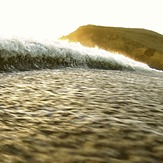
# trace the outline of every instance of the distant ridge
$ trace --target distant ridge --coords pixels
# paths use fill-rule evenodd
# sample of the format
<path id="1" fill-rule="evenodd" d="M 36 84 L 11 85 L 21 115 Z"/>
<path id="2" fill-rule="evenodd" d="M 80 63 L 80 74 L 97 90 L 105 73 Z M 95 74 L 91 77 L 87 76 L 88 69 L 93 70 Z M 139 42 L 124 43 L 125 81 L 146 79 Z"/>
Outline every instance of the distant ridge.
<path id="1" fill-rule="evenodd" d="M 67 39 L 72 42 L 79 42 L 83 45 L 85 46 L 92 47 L 98 46 L 98 47 L 109 51 L 122 53 L 127 56 L 135 60 L 148 64 L 150 67 L 158 69 L 163 70 L 163 35 L 160 34 L 153 31 L 148 30 L 144 29 L 132 28 L 110 27 L 99 26 L 91 25 L 85 25 L 87 26 L 82 26 L 80 27 L 75 31 L 66 36 L 61 37 L 60 39 Z"/>

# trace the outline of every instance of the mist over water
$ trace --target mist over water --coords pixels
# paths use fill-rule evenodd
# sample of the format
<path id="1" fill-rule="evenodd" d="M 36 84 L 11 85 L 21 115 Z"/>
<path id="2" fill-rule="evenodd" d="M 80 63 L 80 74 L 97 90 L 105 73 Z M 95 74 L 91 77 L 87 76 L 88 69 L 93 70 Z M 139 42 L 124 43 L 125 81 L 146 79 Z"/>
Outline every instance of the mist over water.
<path id="1" fill-rule="evenodd" d="M 8 163 L 25 162 L 46 162 L 50 163 L 89 162 L 110 163 L 125 162 L 141 163 L 144 162 L 153 162 L 162 163 L 163 143 L 163 103 L 162 99 L 163 95 L 163 73 L 150 68 L 146 65 L 117 54 L 116 55 L 97 48 L 88 48 L 84 47 L 79 44 L 71 44 L 64 42 L 43 42 L 24 40 L 1 40 L 0 47 L 0 141 L 0 162 Z"/>

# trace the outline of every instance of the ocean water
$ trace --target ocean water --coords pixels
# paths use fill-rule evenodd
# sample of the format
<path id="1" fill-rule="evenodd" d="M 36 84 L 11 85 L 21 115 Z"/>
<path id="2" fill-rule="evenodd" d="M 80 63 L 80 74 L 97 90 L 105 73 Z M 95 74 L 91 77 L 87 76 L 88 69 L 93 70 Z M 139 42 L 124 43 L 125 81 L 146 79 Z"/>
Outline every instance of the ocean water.
<path id="1" fill-rule="evenodd" d="M 9 163 L 25 162 L 56 163 L 60 162 L 67 163 L 73 162 L 90 163 L 132 163 L 162 163 L 163 159 L 163 82 L 163 72 L 152 69 L 143 63 L 137 62 L 118 54 L 113 54 L 97 48 L 88 48 L 84 47 L 79 44 L 72 44 L 60 41 L 52 42 L 41 42 L 30 40 L 5 39 L 0 41 L 0 144 L 0 162 Z"/>

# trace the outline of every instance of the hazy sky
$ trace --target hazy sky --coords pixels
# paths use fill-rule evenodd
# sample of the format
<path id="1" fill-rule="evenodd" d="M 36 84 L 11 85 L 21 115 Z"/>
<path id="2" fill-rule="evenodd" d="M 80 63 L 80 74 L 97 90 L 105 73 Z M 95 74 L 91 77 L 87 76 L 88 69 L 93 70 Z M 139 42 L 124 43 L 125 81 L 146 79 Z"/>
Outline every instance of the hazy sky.
<path id="1" fill-rule="evenodd" d="M 27 37 L 54 38 L 54 39 L 67 34 L 73 31 L 80 26 L 83 25 L 91 24 L 107 26 L 132 27 L 149 29 L 157 32 L 163 34 L 163 17 L 162 0 L 0 0 L 0 37 L 4 36 L 7 37 L 14 36 Z"/>

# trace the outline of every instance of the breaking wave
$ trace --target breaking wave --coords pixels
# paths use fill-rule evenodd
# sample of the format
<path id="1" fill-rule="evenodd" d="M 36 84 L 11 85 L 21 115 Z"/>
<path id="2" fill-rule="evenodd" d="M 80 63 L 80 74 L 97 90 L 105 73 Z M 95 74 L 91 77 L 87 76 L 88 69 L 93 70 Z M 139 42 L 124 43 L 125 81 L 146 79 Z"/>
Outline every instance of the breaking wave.
<path id="1" fill-rule="evenodd" d="M 69 43 L 65 41 L 61 41 L 49 42 L 29 40 L 13 39 L 0 39 L 0 72 L 24 71 L 30 70 L 43 69 L 47 68 L 50 69 L 69 67 L 76 67 L 100 69 L 115 70 L 143 71 L 148 71 L 152 70 L 148 65 L 135 61 L 124 56 L 119 54 L 114 54 L 101 49 L 84 47 L 78 43 Z"/>

